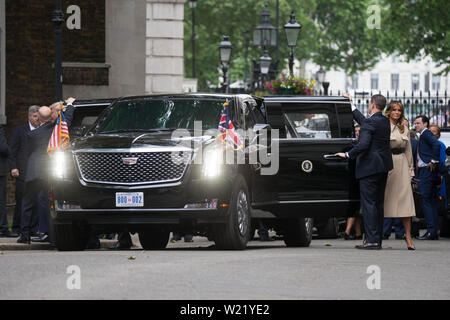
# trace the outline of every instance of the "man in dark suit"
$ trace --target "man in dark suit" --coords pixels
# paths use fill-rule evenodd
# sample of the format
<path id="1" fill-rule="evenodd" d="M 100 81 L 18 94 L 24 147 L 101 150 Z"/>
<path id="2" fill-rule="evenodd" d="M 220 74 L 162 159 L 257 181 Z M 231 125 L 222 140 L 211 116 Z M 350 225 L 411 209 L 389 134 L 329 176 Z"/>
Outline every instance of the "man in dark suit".
<path id="1" fill-rule="evenodd" d="M 7 222 L 6 201 L 6 180 L 7 162 L 10 152 L 7 142 L 3 126 L 0 126 L 0 237 L 12 237 L 17 236 L 9 231 L 8 220 Z"/>
<path id="2" fill-rule="evenodd" d="M 26 172 L 26 168 L 28 157 L 28 133 L 38 128 L 40 124 L 38 112 L 40 106 L 33 105 L 28 108 L 28 121 L 26 124 L 15 127 L 12 134 L 10 142 L 10 148 L 11 152 L 9 160 L 11 176 L 15 178 L 15 196 L 16 204 L 14 214 L 12 229 L 14 233 L 20 232 L 20 225 L 22 202 Z M 36 209 L 32 216 L 31 229 L 33 233 L 37 233 L 38 222 Z M 19 237 L 17 233 L 15 237 Z"/>
<path id="3" fill-rule="evenodd" d="M 19 243 L 30 243 L 30 221 L 33 208 L 37 206 L 39 202 L 43 201 L 46 205 L 45 210 L 42 211 L 43 215 L 40 219 L 40 231 L 43 232 L 42 236 L 33 240 L 39 242 L 50 242 L 49 231 L 49 211 L 47 195 L 47 178 L 49 159 L 47 151 L 47 147 L 55 125 L 58 114 L 60 103 L 54 103 L 51 108 L 44 106 L 39 109 L 39 117 L 42 124 L 39 128 L 33 131 L 28 134 L 28 145 L 29 153 L 25 183 L 25 190 L 22 205 L 21 228 L 21 237 L 16 241 Z M 75 99 L 70 98 L 66 100 L 67 106 L 65 113 L 67 124 L 69 128 L 73 117 L 74 108 L 72 104 Z"/>
<path id="4" fill-rule="evenodd" d="M 364 225 L 366 236 L 365 243 L 355 247 L 359 249 L 381 249 L 384 214 L 384 196 L 388 173 L 393 167 L 392 154 L 390 150 L 390 124 L 389 119 L 382 114 L 382 110 L 386 107 L 386 98 L 378 93 L 371 98 L 369 109 L 370 116 L 366 119 L 352 104 L 353 114 L 355 119 L 361 126 L 359 140 L 357 144 L 349 151 L 345 153 L 337 153 L 340 157 L 352 159 L 356 158 L 356 169 L 355 176 L 359 179 L 360 185 L 361 207 L 362 207 Z M 348 94 L 344 96 L 351 98 Z"/>
<path id="5" fill-rule="evenodd" d="M 423 236 L 416 238 L 420 240 L 438 240 L 438 214 L 436 200 L 437 202 L 437 186 L 440 184 L 441 178 L 439 173 L 442 166 L 439 161 L 440 157 L 440 143 L 431 131 L 428 129 L 429 121 L 428 117 L 422 115 L 415 118 L 414 123 L 416 132 L 420 134 L 417 150 L 417 169 L 419 182 L 418 184 L 418 188 L 423 200 L 423 211 L 425 219 L 427 223 L 427 231 Z"/>

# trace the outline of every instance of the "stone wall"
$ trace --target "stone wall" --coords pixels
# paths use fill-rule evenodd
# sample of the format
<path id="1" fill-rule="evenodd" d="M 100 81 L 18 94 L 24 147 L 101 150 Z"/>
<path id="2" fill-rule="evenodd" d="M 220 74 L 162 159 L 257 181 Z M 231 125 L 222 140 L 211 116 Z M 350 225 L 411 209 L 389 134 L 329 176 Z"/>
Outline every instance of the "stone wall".
<path id="1" fill-rule="evenodd" d="M 184 72 L 183 45 L 184 32 L 183 28 L 184 10 L 184 6 L 185 0 L 147 0 L 146 29 L 146 64 L 145 89 L 146 93 L 178 93 L 183 92 L 183 76 Z"/>

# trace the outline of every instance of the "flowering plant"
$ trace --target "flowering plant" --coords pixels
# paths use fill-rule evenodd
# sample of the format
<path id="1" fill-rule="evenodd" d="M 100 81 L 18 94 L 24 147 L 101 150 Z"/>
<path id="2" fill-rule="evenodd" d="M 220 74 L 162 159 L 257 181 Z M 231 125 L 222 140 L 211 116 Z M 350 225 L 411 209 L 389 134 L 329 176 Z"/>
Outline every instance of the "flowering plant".
<path id="1" fill-rule="evenodd" d="M 264 83 L 264 88 L 267 93 L 272 94 L 285 94 L 306 95 L 310 96 L 314 94 L 316 84 L 314 80 L 309 81 L 288 75 L 282 74 L 280 78 L 270 81 Z"/>

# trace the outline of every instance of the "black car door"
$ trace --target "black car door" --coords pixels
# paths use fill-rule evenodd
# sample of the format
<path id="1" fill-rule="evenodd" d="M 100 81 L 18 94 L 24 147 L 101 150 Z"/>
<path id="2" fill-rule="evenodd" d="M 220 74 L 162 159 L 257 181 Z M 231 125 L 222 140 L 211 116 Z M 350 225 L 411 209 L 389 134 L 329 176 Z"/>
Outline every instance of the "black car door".
<path id="1" fill-rule="evenodd" d="M 349 150 L 355 141 L 352 137 L 352 122 L 350 106 L 347 102 L 334 101 L 294 100 L 284 101 L 280 99 L 266 102 L 268 121 L 276 128 L 280 129 L 279 146 L 279 167 L 277 175 L 257 177 L 265 189 L 256 188 L 253 196 L 254 206 L 272 212 L 279 217 L 335 217 L 351 215 L 355 205 L 359 200 L 359 196 L 356 192 L 354 175 L 349 164 L 348 160 L 337 158 L 333 154 Z M 276 151 L 272 148 L 272 158 Z"/>

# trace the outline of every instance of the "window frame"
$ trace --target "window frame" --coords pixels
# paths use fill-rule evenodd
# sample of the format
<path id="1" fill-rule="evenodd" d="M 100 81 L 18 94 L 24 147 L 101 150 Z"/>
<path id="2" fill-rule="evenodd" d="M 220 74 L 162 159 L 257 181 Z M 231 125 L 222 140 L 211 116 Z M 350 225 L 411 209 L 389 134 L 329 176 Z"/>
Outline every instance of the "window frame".
<path id="1" fill-rule="evenodd" d="M 411 91 L 419 91 L 420 89 L 420 74 L 418 73 L 414 73 L 412 74 L 411 75 Z M 414 82 L 415 84 L 415 80 L 417 80 L 417 87 L 415 90 Z"/>
<path id="2" fill-rule="evenodd" d="M 371 90 L 379 90 L 379 77 L 378 73 L 371 73 L 371 78 L 370 76 L 371 84 Z M 374 86 L 374 82 L 376 81 L 376 86 Z"/>
<path id="3" fill-rule="evenodd" d="M 399 81 L 399 73 L 392 73 L 391 76 L 391 90 L 393 90 L 398 91 L 400 86 L 398 85 L 400 84 Z M 394 81 L 394 76 L 396 76 L 395 79 L 397 81 Z M 396 87 L 394 87 L 394 83 L 396 83 Z"/>

